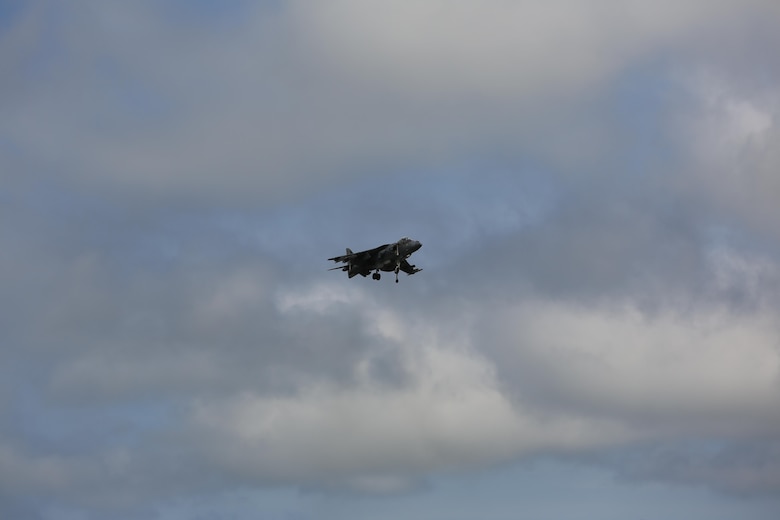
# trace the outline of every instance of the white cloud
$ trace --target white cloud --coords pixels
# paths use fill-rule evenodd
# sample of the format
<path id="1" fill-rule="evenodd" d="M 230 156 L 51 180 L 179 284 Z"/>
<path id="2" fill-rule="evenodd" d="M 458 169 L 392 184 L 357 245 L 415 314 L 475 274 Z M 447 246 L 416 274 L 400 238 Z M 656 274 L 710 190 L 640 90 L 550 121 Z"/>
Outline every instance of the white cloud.
<path id="1" fill-rule="evenodd" d="M 356 487 L 365 479 L 379 478 L 381 482 L 413 482 L 431 472 L 465 470 L 541 453 L 560 455 L 640 442 L 657 442 L 690 437 L 746 439 L 779 433 L 780 422 L 775 400 L 780 383 L 780 354 L 776 347 L 778 331 L 770 312 L 736 316 L 725 309 L 644 315 L 633 307 L 589 308 L 542 301 L 532 301 L 485 316 L 475 309 L 476 320 L 452 317 L 452 322 L 421 325 L 404 316 L 385 334 L 401 352 L 407 378 L 402 386 L 384 386 L 365 374 L 347 386 L 318 381 L 301 385 L 293 395 L 275 396 L 248 392 L 214 400 L 198 400 L 192 411 L 193 428 L 207 439 L 203 444 L 209 460 L 224 470 L 263 482 L 304 482 L 312 486 L 328 486 L 327 482 Z M 439 328 L 447 328 L 451 336 L 442 335 Z M 474 330 L 463 324 L 475 322 Z"/>
<path id="2" fill-rule="evenodd" d="M 309 311 L 320 313 L 335 312 L 340 308 L 350 304 L 367 303 L 367 294 L 353 285 L 345 285 L 343 283 L 331 282 L 329 283 L 321 283 L 301 289 L 294 289 L 280 292 L 276 297 L 276 305 L 282 313 L 296 310 Z"/>
<path id="3" fill-rule="evenodd" d="M 612 308 L 587 308 L 575 305 L 537 302 L 503 310 L 492 324 L 501 328 L 504 336 L 498 346 L 493 347 L 508 384 L 515 386 L 520 397 L 528 391 L 544 406 L 565 411 L 580 410 L 637 427 L 637 438 L 689 434 L 716 436 L 777 434 L 780 422 L 775 402 L 780 380 L 780 353 L 777 348 L 779 332 L 771 308 L 749 314 L 733 313 L 727 308 L 695 308 L 685 311 L 664 310 L 650 315 L 641 313 L 631 305 Z"/>
<path id="4" fill-rule="evenodd" d="M 713 201 L 717 207 L 732 212 L 752 226 L 756 226 L 766 232 L 776 233 L 777 228 L 774 224 L 780 217 L 780 177 L 776 173 L 780 168 L 780 124 L 780 91 L 773 85 L 750 89 L 740 85 L 739 79 L 708 71 L 687 75 L 685 83 L 693 99 L 692 105 L 677 118 L 684 146 L 692 159 L 684 179 L 693 181 L 694 188 Z"/>
<path id="5" fill-rule="evenodd" d="M 518 409 L 498 389 L 491 364 L 475 355 L 444 347 L 415 345 L 407 351 L 410 382 L 401 388 L 390 388 L 367 381 L 347 388 L 316 384 L 303 388 L 293 396 L 279 397 L 245 394 L 221 400 L 198 402 L 193 410 L 193 428 L 208 439 L 202 444 L 208 458 L 221 469 L 258 481 L 284 483 L 294 482 L 327 488 L 334 485 L 359 489 L 387 490 L 383 484 L 393 483 L 389 491 L 436 471 L 462 471 L 545 450 L 566 452 L 603 444 L 623 437 L 622 427 L 604 421 L 527 412 Z"/>
<path id="6" fill-rule="evenodd" d="M 692 32 L 751 9 L 743 3 L 692 1 L 682 2 L 666 1 L 647 3 L 601 0 L 596 2 L 560 1 L 543 3 L 490 0 L 480 2 L 432 0 L 421 2 L 406 0 L 390 3 L 379 1 L 338 0 L 318 3 L 293 2 L 292 18 L 305 27 L 303 33 L 316 44 L 311 49 L 360 79 L 381 82 L 429 99 L 466 94 L 476 100 L 496 97 L 523 102 L 540 99 L 553 92 L 575 92 L 594 83 L 601 83 L 629 60 L 654 47 L 669 45 Z"/>
<path id="7" fill-rule="evenodd" d="M 776 404 L 780 367 L 777 326 L 770 307 L 739 313 L 724 307 L 696 307 L 680 313 L 667 308 L 646 315 L 630 304 L 592 307 L 534 298 L 498 303 L 484 295 L 456 302 L 431 297 L 421 306 L 399 306 L 359 287 L 331 282 L 270 290 L 238 269 L 213 278 L 203 302 L 215 321 L 237 312 L 239 329 L 258 317 L 239 309 L 276 309 L 280 330 L 306 323 L 311 349 L 291 340 L 278 345 L 252 343 L 246 348 L 213 342 L 214 336 L 181 347 L 162 342 L 99 352 L 70 350 L 72 361 L 59 364 L 52 383 L 58 391 L 108 392 L 108 403 L 132 396 L 160 393 L 186 413 L 140 435 L 139 451 L 129 461 L 96 452 L 73 459 L 25 457 L 0 452 L 33 489 L 53 489 L 87 503 L 95 499 L 86 488 L 110 475 L 104 485 L 117 491 L 142 471 L 155 483 L 172 477 L 175 463 L 236 482 L 390 493 L 407 491 L 431 473 L 467 471 L 535 455 L 587 454 L 636 442 L 661 442 L 692 438 L 750 439 L 778 435 L 780 425 Z M 389 380 L 377 376 L 373 364 L 389 351 L 396 353 L 399 375 Z M 361 336 L 333 336 L 344 313 L 355 317 Z M 716 257 L 731 281 L 753 272 Z M 55 479 L 71 467 L 86 468 L 78 481 L 62 483 Z M 288 379 L 285 391 L 274 391 L 264 379 L 273 378 L 275 371 Z M 205 485 L 199 476 L 176 480 L 183 489 Z M 148 496 L 173 488 L 152 484 L 135 488 Z M 739 481 L 738 475 L 727 476 L 728 467 L 716 468 L 722 482 Z M 342 373 L 322 364 L 322 355 L 342 366 Z M 185 337 L 192 323 L 186 318 L 179 324 Z M 152 454 L 170 451 L 176 453 L 156 461 Z M 197 305 L 188 311 L 201 317 Z"/>
<path id="8" fill-rule="evenodd" d="M 283 193 L 311 192 L 333 180 L 347 180 L 371 170 L 446 163 L 467 154 L 498 150 L 509 155 L 532 152 L 571 166 L 582 160 L 594 160 L 609 149 L 610 131 L 587 110 L 592 95 L 636 59 L 728 24 L 736 24 L 761 12 L 762 1 L 626 3 L 609 0 L 594 2 L 443 2 L 439 0 L 386 2 L 335 0 L 320 2 L 289 2 L 279 9 L 254 8 L 239 25 L 209 31 L 161 16 L 151 4 L 80 6 L 67 16 L 57 18 L 49 40 L 42 38 L 47 9 L 33 10 L 14 35 L 22 43 L 11 72 L 24 85 L 4 115 L 1 129 L 38 165 L 55 164 L 70 178 L 105 187 L 127 186 L 162 194 L 224 200 L 271 200 Z M 40 69 L 41 78 L 30 77 L 29 69 Z"/>

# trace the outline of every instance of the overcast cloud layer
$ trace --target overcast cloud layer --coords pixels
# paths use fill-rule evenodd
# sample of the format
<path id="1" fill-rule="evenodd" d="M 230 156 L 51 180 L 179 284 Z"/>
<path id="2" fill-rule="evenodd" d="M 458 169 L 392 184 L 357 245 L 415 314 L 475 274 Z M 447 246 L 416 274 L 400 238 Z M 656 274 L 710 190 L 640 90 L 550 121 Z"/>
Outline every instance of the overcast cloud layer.
<path id="1" fill-rule="evenodd" d="M 615 482 L 705 491 L 698 506 L 734 518 L 774 518 L 780 507 L 780 65 L 780 4 L 773 0 L 527 1 L 370 0 L 169 2 L 9 2 L 0 8 L 0 514 L 9 518 L 323 518 L 293 505 L 315 494 L 353 504 L 329 511 L 332 518 L 375 518 L 416 494 L 439 497 L 435 483 L 488 474 L 512 488 L 511 467 L 525 471 L 551 460 L 550 476 L 539 469 L 541 497 L 578 472 L 606 472 Z M 397 284 L 327 272 L 327 257 L 392 241 L 406 234 L 425 244 L 412 260 L 425 271 Z M 609 518 L 595 503 L 634 500 L 595 490 L 569 518 Z M 445 496 L 424 510 L 403 510 L 408 518 L 460 518 Z M 482 518 L 506 518 L 508 511 L 482 510 Z M 360 500 L 384 496 L 371 513 Z M 685 509 L 667 508 L 668 518 L 687 518 Z"/>

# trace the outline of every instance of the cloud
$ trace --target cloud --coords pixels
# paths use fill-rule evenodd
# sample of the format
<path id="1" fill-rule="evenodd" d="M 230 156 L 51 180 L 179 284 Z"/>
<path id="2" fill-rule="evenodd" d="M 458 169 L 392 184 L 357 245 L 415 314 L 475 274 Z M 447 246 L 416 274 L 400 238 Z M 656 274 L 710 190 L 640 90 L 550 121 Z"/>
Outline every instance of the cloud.
<path id="1" fill-rule="evenodd" d="M 773 404 L 780 379 L 780 358 L 775 347 L 777 332 L 770 314 L 740 317 L 719 309 L 687 315 L 644 316 L 635 309 L 588 309 L 546 302 L 534 301 L 485 316 L 475 309 L 463 310 L 445 327 L 467 341 L 441 341 L 439 326 L 409 326 L 410 317 L 395 320 L 379 318 L 380 327 L 400 351 L 407 376 L 403 387 L 383 386 L 363 372 L 355 384 L 313 383 L 301 386 L 295 394 L 278 397 L 249 392 L 197 403 L 192 412 L 193 429 L 209 434 L 202 445 L 209 459 L 223 469 L 260 482 L 306 482 L 313 487 L 333 479 L 349 483 L 372 477 L 417 479 L 432 472 L 462 471 L 530 455 L 581 453 L 606 445 L 626 445 L 700 436 L 743 440 L 777 435 L 780 419 Z M 472 322 L 474 327 L 459 331 L 457 323 Z"/>
<path id="2" fill-rule="evenodd" d="M 495 0 L 480 3 L 435 1 L 423 2 L 402 1 L 392 4 L 340 0 L 311 6 L 293 2 L 292 17 L 307 29 L 302 33 L 318 44 L 311 47 L 323 54 L 328 61 L 357 77 L 390 84 L 411 94 L 429 97 L 470 96 L 521 102 L 551 94 L 550 90 L 574 93 L 593 84 L 602 82 L 627 62 L 663 45 L 669 45 L 714 25 L 722 24 L 732 15 L 743 16 L 764 3 L 754 2 L 747 6 L 725 1 L 715 3 L 663 1 L 652 4 L 627 4 L 610 0 L 588 3 L 566 1 L 549 4 Z"/>
<path id="3" fill-rule="evenodd" d="M 777 334 L 770 313 L 741 316 L 718 310 L 687 312 L 679 314 L 645 315 L 632 308 L 592 309 L 535 303 L 525 308 L 509 309 L 491 325 L 511 324 L 503 340 L 489 342 L 507 372 L 507 383 L 522 387 L 518 394 L 525 397 L 524 386 L 529 385 L 529 394 L 551 398 L 559 394 L 565 402 L 544 404 L 551 407 L 561 406 L 575 410 L 590 410 L 595 414 L 614 414 L 627 423 L 637 418 L 643 423 L 641 429 L 649 434 L 661 434 L 668 423 L 684 432 L 686 422 L 703 421 L 699 427 L 726 435 L 750 423 L 751 416 L 771 433 L 778 422 L 772 402 L 779 381 L 778 353 L 774 345 Z M 526 376 L 524 367 L 534 367 L 532 374 Z M 730 414 L 745 415 L 740 420 Z"/>
<path id="4" fill-rule="evenodd" d="M 691 98 L 691 105 L 677 117 L 678 131 L 685 143 L 690 163 L 685 173 L 697 190 L 701 190 L 718 208 L 732 213 L 734 217 L 765 233 L 774 233 L 775 229 L 772 223 L 778 219 L 777 206 L 780 189 L 775 172 L 780 163 L 778 152 L 778 121 L 780 114 L 780 94 L 775 87 L 768 85 L 746 87 L 737 79 L 725 78 L 721 74 L 705 71 L 684 76 L 685 87 Z"/>
<path id="5" fill-rule="evenodd" d="M 3 356 L 0 408 L 0 484 L 24 515 L 55 506 L 129 512 L 174 498 L 246 487 L 284 487 L 391 495 L 420 489 L 431 475 L 466 473 L 543 456 L 603 464 L 624 478 L 706 486 L 746 496 L 776 493 L 778 428 L 780 265 L 777 254 L 777 92 L 773 55 L 775 1 L 556 2 L 334 2 L 233 4 L 211 24 L 211 14 L 179 13 L 176 2 L 61 7 L 41 1 L 19 11 L 0 33 L 2 105 L 0 157 L 0 322 Z M 327 273 L 327 257 L 349 248 L 371 247 L 406 234 L 424 241 L 414 261 L 426 270 L 398 285 Z"/>
<path id="6" fill-rule="evenodd" d="M 780 487 L 780 464 L 776 440 L 759 438 L 743 442 L 731 442 L 705 441 L 694 444 L 685 442 L 635 447 L 631 452 L 618 452 L 604 458 L 621 477 L 631 481 L 662 481 L 690 485 L 705 485 L 720 492 L 745 499 L 760 496 L 767 497 L 776 496 Z"/>
<path id="7" fill-rule="evenodd" d="M 318 362 L 316 357 L 279 358 L 272 345 L 259 340 L 260 358 L 222 343 L 204 380 L 190 360 L 216 347 L 208 343 L 179 351 L 180 367 L 155 354 L 162 367 L 146 367 L 130 358 L 105 366 L 89 351 L 73 365 L 62 365 L 60 375 L 78 368 L 78 377 L 54 377 L 60 395 L 77 383 L 105 394 L 110 385 L 127 385 L 137 395 L 147 395 L 150 387 L 179 402 L 185 413 L 142 434 L 144 452 L 176 448 L 186 467 L 208 468 L 205 474 L 219 474 L 231 481 L 270 485 L 300 485 L 311 488 L 393 492 L 414 487 L 429 473 L 467 471 L 529 456 L 583 454 L 619 446 L 695 437 L 732 439 L 736 442 L 776 435 L 780 419 L 774 406 L 780 363 L 776 347 L 777 331 L 770 311 L 741 315 L 726 308 L 700 309 L 683 313 L 644 314 L 633 306 L 586 308 L 579 305 L 532 299 L 500 310 L 483 299 L 454 305 L 443 300 L 428 300 L 429 312 L 402 311 L 365 291 L 332 284 L 275 293 L 279 321 L 293 315 L 297 323 L 316 323 L 315 316 L 328 318 L 321 326 L 326 335 L 342 325 L 330 318 L 341 313 L 360 316 L 360 336 L 344 338 L 349 356 L 338 355 L 339 367 Z M 161 465 L 145 459 L 146 471 L 159 476 L 169 472 L 170 456 Z M 288 381 L 283 389 L 267 383 L 279 369 Z M 322 348 L 331 354 L 338 344 L 319 333 Z M 188 376 L 183 391 L 175 391 L 179 374 Z M 303 345 L 285 340 L 282 348 L 299 351 Z M 393 378 L 381 369 L 391 360 Z M 190 486 L 205 485 L 201 478 L 192 478 Z M 254 367 L 245 373 L 237 363 Z"/>
<path id="8" fill-rule="evenodd" d="M 243 22 L 207 29 L 184 18 L 161 16 L 152 4 L 81 6 L 69 16 L 57 16 L 47 4 L 28 10 L 5 37 L 18 42 L 13 76 L 37 86 L 17 92 L 4 117 L 3 131 L 33 164 L 56 164 L 66 178 L 108 188 L 126 187 L 149 194 L 238 201 L 246 196 L 267 202 L 282 194 L 309 193 L 334 181 L 348 181 L 382 164 L 376 175 L 397 168 L 449 164 L 468 154 L 542 152 L 546 159 L 573 164 L 602 152 L 611 135 L 585 110 L 595 93 L 634 60 L 729 23 L 737 25 L 760 14 L 765 2 L 664 2 L 646 6 L 607 1 L 585 5 L 576 1 L 544 6 L 493 1 L 478 4 L 429 2 L 368 3 L 341 1 L 313 4 L 292 2 L 276 9 L 261 3 L 246 11 Z"/>

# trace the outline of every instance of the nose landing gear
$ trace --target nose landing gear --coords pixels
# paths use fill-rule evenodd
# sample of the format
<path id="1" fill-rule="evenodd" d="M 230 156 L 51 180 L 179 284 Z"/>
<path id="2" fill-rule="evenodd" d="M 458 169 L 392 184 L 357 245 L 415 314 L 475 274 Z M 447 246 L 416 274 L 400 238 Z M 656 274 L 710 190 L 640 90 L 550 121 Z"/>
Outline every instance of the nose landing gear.
<path id="1" fill-rule="evenodd" d="M 372 274 L 372 278 L 375 280 L 380 280 L 381 276 L 381 275 L 378 270 L 376 272 Z"/>

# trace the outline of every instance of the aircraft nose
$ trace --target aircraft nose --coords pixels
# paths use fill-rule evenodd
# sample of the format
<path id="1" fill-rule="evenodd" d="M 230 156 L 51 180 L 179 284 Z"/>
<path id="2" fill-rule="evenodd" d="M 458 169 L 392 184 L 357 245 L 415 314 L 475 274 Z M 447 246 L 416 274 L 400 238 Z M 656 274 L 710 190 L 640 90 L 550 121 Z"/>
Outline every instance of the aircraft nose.
<path id="1" fill-rule="evenodd" d="M 416 251 L 421 248 L 422 245 L 421 242 L 418 241 L 414 241 L 413 247 L 413 251 Z"/>

